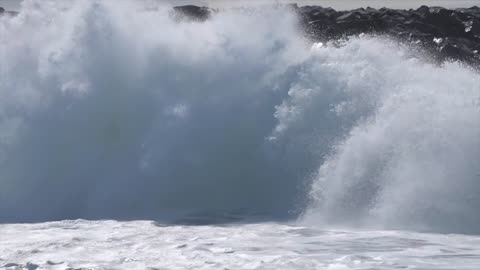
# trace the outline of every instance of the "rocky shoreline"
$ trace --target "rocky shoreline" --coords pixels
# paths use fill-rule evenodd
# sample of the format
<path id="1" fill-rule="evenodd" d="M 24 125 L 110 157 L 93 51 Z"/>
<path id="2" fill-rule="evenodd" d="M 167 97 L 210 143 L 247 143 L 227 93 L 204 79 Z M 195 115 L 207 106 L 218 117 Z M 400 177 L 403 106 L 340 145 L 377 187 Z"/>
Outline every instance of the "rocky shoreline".
<path id="1" fill-rule="evenodd" d="M 441 63 L 446 60 L 460 60 L 475 67 L 480 67 L 480 7 L 475 6 L 470 8 L 448 9 L 440 7 L 432 7 L 422 6 L 417 9 L 404 10 L 383 8 L 379 9 L 369 8 L 362 8 L 346 11 L 337 11 L 331 8 L 326 8 L 319 6 L 300 6 L 293 4 L 285 7 L 293 10 L 299 17 L 300 22 L 308 38 L 313 41 L 322 42 L 364 34 L 374 34 L 385 35 L 405 43 L 412 44 L 423 49 Z M 176 14 L 181 14 L 190 19 L 205 20 L 219 11 L 207 8 L 190 5 L 175 7 Z"/>
<path id="2" fill-rule="evenodd" d="M 440 7 L 432 7 L 422 6 L 417 9 L 404 10 L 383 8 L 379 9 L 369 8 L 362 8 L 346 11 L 337 11 L 331 8 L 326 8 L 318 6 L 299 6 L 295 4 L 290 4 L 282 7 L 293 10 L 298 16 L 307 38 L 317 42 L 324 42 L 361 34 L 375 34 L 386 35 L 405 43 L 412 44 L 426 50 L 430 54 L 438 61 L 451 60 L 460 60 L 475 67 L 480 67 L 480 7 L 475 6 L 470 8 L 447 9 Z M 221 11 L 205 7 L 187 5 L 174 7 L 174 13 L 177 19 L 184 19 L 204 21 Z M 0 8 L 0 15 L 5 14 L 13 16 L 18 13 Z"/>
<path id="3" fill-rule="evenodd" d="M 415 44 L 431 52 L 441 61 L 448 59 L 459 60 L 476 66 L 480 66 L 480 7 L 474 7 L 451 10 L 439 7 L 432 7 L 422 6 L 417 9 L 404 10 L 363 8 L 347 11 L 336 11 L 332 9 L 312 6 L 293 7 L 300 16 L 303 26 L 311 39 L 323 41 L 350 35 L 357 35 L 362 33 L 387 35 L 400 41 Z"/>

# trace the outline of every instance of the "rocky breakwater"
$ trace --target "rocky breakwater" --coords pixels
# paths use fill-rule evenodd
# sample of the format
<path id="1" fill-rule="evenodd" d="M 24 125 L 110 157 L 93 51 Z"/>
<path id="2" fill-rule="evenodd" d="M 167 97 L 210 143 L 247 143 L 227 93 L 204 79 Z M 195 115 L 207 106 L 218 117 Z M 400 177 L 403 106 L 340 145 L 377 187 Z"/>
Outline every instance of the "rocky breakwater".
<path id="1" fill-rule="evenodd" d="M 300 24 L 305 31 L 306 37 L 315 42 L 324 42 L 341 39 L 346 39 L 351 36 L 366 34 L 385 35 L 405 43 L 412 44 L 421 48 L 435 59 L 441 62 L 445 60 L 460 60 L 475 67 L 480 68 L 480 7 L 475 6 L 470 8 L 447 9 L 440 7 L 432 7 L 422 6 L 417 9 L 404 10 L 383 8 L 379 9 L 369 8 L 362 8 L 346 11 L 340 11 L 319 6 L 299 6 L 295 4 L 291 4 L 276 8 L 284 8 L 293 10 L 298 16 Z M 173 7 L 172 14 L 175 20 L 202 21 L 207 20 L 222 10 L 190 5 Z M 14 16 L 19 13 L 12 11 L 7 11 L 0 7 L 0 15 Z M 258 8 L 274 8 L 270 6 Z"/>
<path id="2" fill-rule="evenodd" d="M 316 41 L 326 41 L 363 33 L 387 35 L 401 41 L 418 45 L 430 52 L 440 60 L 450 59 L 463 61 L 474 66 L 480 66 L 480 8 L 475 6 L 470 8 L 448 9 L 440 7 L 433 7 L 421 6 L 420 8 L 407 10 L 362 8 L 348 11 L 337 11 L 333 9 L 316 6 L 307 6 L 299 7 L 294 5 L 292 8 L 297 12 L 308 37 Z"/>
<path id="3" fill-rule="evenodd" d="M 283 7 L 294 10 L 298 15 L 300 23 L 305 31 L 307 38 L 316 42 L 325 42 L 362 34 L 372 34 L 385 35 L 398 40 L 421 48 L 435 59 L 439 61 L 450 60 L 459 60 L 476 67 L 480 67 L 480 8 L 475 6 L 470 8 L 448 9 L 440 7 L 432 7 L 422 6 L 417 9 L 403 10 L 383 8 L 379 9 L 369 8 L 363 8 L 346 11 L 337 11 L 331 8 L 326 8 L 318 6 L 299 6 L 292 4 Z M 207 8 L 189 5 L 175 7 L 174 10 L 178 17 L 193 20 L 203 21 L 221 11 Z"/>
<path id="4" fill-rule="evenodd" d="M 203 7 L 192 5 L 185 5 L 183 6 L 179 6 L 173 7 L 173 15 L 175 19 L 180 20 L 185 20 L 204 21 L 208 19 L 213 15 L 211 14 L 218 12 L 218 10 L 212 9 L 207 7 Z"/>

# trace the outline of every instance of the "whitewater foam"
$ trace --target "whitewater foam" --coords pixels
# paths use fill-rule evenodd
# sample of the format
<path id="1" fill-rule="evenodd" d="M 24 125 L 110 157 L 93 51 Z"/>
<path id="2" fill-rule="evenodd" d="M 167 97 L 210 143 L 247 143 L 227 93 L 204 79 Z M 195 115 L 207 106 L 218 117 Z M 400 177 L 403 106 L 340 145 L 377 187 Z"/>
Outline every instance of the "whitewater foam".
<path id="1" fill-rule="evenodd" d="M 20 16 L 0 19 L 0 58 L 0 220 L 5 222 L 81 218 L 151 219 L 166 220 L 189 214 L 259 213 L 272 220 L 301 217 L 303 223 L 391 227 L 477 233 L 480 216 L 476 208 L 479 204 L 480 116 L 480 75 L 457 62 L 435 67 L 410 56 L 409 49 L 385 38 L 364 36 L 337 44 L 312 45 L 303 39 L 294 15 L 281 8 L 221 11 L 205 23 L 173 21 L 169 7 L 145 2 L 75 1 L 70 7 L 61 7 L 54 1 L 24 1 Z"/>
<path id="2" fill-rule="evenodd" d="M 1 239 L 0 244 L 0 269 L 46 269 L 50 270 L 69 269 L 248 269 L 326 269 L 331 270 L 346 269 L 353 270 L 374 269 L 383 270 L 406 269 L 426 269 L 445 270 L 450 269 L 477 270 L 480 258 L 480 237 L 450 234 L 446 235 L 396 231 L 327 230 L 277 223 L 245 224 L 234 224 L 219 226 L 166 226 L 144 221 L 119 222 L 115 221 L 92 221 L 77 220 L 31 224 L 0 224 Z"/>
<path id="3" fill-rule="evenodd" d="M 353 115 L 364 116 L 345 133 L 345 138 L 334 145 L 332 151 L 321 166 L 313 182 L 312 194 L 320 207 L 314 207 L 315 216 L 319 215 L 321 220 L 344 222 L 351 225 L 372 224 L 381 224 L 388 227 L 407 227 L 443 230 L 477 231 L 480 220 L 474 209 L 478 206 L 477 191 L 480 187 L 479 177 L 480 131 L 480 116 L 479 112 L 480 84 L 478 73 L 469 70 L 457 63 L 447 63 L 441 68 L 423 64 L 415 60 L 404 61 L 396 56 L 394 51 L 386 51 L 375 43 L 364 49 L 366 60 L 354 62 L 361 67 L 358 72 L 345 70 L 344 66 L 353 65 L 341 62 L 343 77 L 348 79 L 351 86 L 346 91 L 361 91 L 359 99 L 349 103 L 347 108 L 362 108 L 363 112 L 356 111 Z M 388 56 L 388 60 L 374 51 L 381 50 Z M 333 52 L 323 52 L 325 58 L 332 58 Z M 344 105 L 339 108 L 335 111 L 343 116 Z M 348 119 L 355 117 L 347 112 Z"/>

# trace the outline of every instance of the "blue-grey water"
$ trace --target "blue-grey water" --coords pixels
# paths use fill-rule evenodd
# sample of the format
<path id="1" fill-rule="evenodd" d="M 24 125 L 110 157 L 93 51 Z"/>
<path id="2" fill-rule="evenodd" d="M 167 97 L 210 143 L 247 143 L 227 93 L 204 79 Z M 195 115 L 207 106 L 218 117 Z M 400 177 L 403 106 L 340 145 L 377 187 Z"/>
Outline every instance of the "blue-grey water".
<path id="1" fill-rule="evenodd" d="M 0 268 L 13 269 L 114 269 L 210 269 L 214 268 L 251 269 L 477 269 L 480 225 L 480 170 L 480 74 L 459 62 L 436 65 L 418 51 L 384 37 L 363 35 L 325 44 L 304 40 L 295 15 L 282 8 L 223 11 L 204 23 L 175 20 L 168 6 L 153 2 L 121 1 L 73 1 L 68 6 L 55 1 L 26 1 L 17 17 L 0 16 L 0 190 Z"/>

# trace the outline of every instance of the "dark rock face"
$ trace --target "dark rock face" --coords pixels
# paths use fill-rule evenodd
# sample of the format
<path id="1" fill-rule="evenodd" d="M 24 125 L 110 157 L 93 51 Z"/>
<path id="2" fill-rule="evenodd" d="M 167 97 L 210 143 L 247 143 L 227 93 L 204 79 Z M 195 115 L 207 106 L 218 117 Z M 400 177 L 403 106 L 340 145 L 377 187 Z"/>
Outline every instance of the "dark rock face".
<path id="1" fill-rule="evenodd" d="M 468 64 L 480 67 L 480 8 L 476 6 L 469 8 L 463 8 L 451 10 L 440 7 L 432 7 L 422 6 L 418 9 L 400 10 L 383 8 L 379 9 L 369 8 L 361 8 L 348 11 L 337 11 L 331 8 L 326 8 L 319 6 L 299 6 L 295 4 L 290 4 L 285 7 L 297 13 L 301 24 L 308 38 L 313 41 L 326 41 L 361 34 L 361 33 L 387 35 L 403 42 L 414 44 L 423 48 L 438 61 L 443 61 L 447 59 L 460 60 Z M 187 19 L 199 21 L 205 21 L 217 11 L 208 8 L 188 5 L 173 8 L 177 14 L 181 14 L 180 19 Z"/>
<path id="2" fill-rule="evenodd" d="M 336 11 L 330 8 L 325 8 L 317 6 L 294 7 L 307 36 L 314 41 L 326 41 L 352 35 L 357 35 L 363 33 L 388 35 L 401 41 L 420 45 L 437 57 L 441 61 L 448 59 L 457 59 L 476 66 L 480 66 L 480 7 L 475 7 L 450 10 L 439 7 L 431 7 L 423 6 L 415 10 L 405 10 L 362 8 L 349 11 Z"/>
<path id="3" fill-rule="evenodd" d="M 379 9 L 369 8 L 361 8 L 348 11 L 337 11 L 331 8 L 326 8 L 319 6 L 299 6 L 295 4 L 287 4 L 285 8 L 292 10 L 298 15 L 300 23 L 309 39 L 313 41 L 326 41 L 363 33 L 368 34 L 374 34 L 387 35 L 400 41 L 418 45 L 425 49 L 440 62 L 449 59 L 460 60 L 473 66 L 480 67 L 480 7 L 462 8 L 452 10 L 439 7 L 432 7 L 422 6 L 418 9 L 400 10 L 383 8 Z M 205 21 L 219 11 L 211 8 L 191 5 L 173 7 L 172 15 L 176 20 Z M 8 11 L 0 7 L 0 16 L 4 15 L 15 16 L 18 12 Z"/>
<path id="4" fill-rule="evenodd" d="M 204 21 L 210 18 L 211 14 L 212 14 L 213 10 L 207 7 L 202 7 L 191 5 L 186 5 L 184 6 L 177 6 L 173 8 L 174 10 L 174 15 L 176 19 L 185 20 Z"/>

